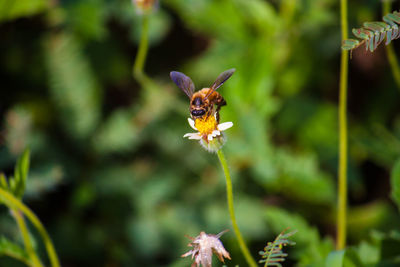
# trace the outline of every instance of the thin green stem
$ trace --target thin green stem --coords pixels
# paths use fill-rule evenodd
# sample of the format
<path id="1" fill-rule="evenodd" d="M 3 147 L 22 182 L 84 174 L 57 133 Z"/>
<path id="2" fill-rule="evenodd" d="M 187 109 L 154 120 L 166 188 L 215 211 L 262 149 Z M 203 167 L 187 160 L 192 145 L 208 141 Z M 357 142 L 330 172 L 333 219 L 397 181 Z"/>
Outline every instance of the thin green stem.
<path id="1" fill-rule="evenodd" d="M 27 253 L 32 262 L 32 266 L 37 267 L 43 267 L 43 266 L 32 245 L 30 238 L 29 232 L 24 219 L 23 215 L 19 210 L 13 209 L 12 210 L 12 214 L 16 221 L 20 230 L 21 234 L 23 238 L 24 245 Z"/>
<path id="2" fill-rule="evenodd" d="M 232 183 L 228 167 L 223 151 L 220 148 L 217 152 L 217 154 L 219 159 L 225 175 L 226 180 L 227 194 L 227 199 L 229 212 L 232 223 L 233 228 L 240 248 L 249 266 L 253 267 L 257 267 L 257 263 L 256 262 L 251 255 L 249 251 L 241 234 L 238 226 L 236 220 L 234 211 L 233 196 Z"/>
<path id="3" fill-rule="evenodd" d="M 50 261 L 52 267 L 60 267 L 59 261 L 55 250 L 51 240 L 46 230 L 36 215 L 25 205 L 18 199 L 8 192 L 1 188 L 0 189 L 0 198 L 4 204 L 6 204 L 9 208 L 14 210 L 16 209 L 22 212 L 31 222 L 35 226 L 42 238 L 45 245 L 46 250 L 48 254 Z"/>
<path id="4" fill-rule="evenodd" d="M 400 68 L 392 43 L 390 43 L 390 44 L 386 46 L 386 51 L 389 62 L 393 76 L 397 86 L 400 91 Z M 391 12 L 390 10 L 391 8 L 391 1 L 387 0 L 383 2 L 383 16 Z"/>
<path id="5" fill-rule="evenodd" d="M 348 140 L 347 133 L 347 96 L 348 74 L 348 50 L 341 50 L 340 80 L 339 97 L 339 163 L 338 170 L 339 168 L 338 177 L 338 204 L 337 227 L 337 233 L 336 248 L 339 250 L 343 249 L 346 245 L 346 237 L 347 191 L 347 144 Z M 341 24 L 342 40 L 348 39 L 347 4 L 347 0 L 341 0 Z"/>
<path id="6" fill-rule="evenodd" d="M 133 75 L 136 79 L 140 79 L 144 72 L 144 67 L 148 49 L 148 36 L 149 20 L 149 16 L 145 13 L 142 18 L 142 25 L 140 41 L 138 50 L 136 58 L 134 63 L 133 70 Z"/>

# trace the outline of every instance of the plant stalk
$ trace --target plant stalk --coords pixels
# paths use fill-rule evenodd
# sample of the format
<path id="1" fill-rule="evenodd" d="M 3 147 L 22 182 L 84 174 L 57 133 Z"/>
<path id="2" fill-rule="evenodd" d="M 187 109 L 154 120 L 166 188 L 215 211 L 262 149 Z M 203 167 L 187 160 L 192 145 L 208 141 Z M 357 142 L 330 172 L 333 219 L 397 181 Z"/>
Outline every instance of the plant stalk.
<path id="1" fill-rule="evenodd" d="M 24 214 L 31 222 L 35 226 L 42 238 L 52 267 L 60 267 L 59 260 L 51 240 L 46 230 L 36 215 L 24 204 L 18 199 L 4 189 L 0 188 L 0 198 L 4 204 L 6 204 L 10 209 L 14 210 L 18 210 Z"/>
<path id="2" fill-rule="evenodd" d="M 32 245 L 30 238 L 29 232 L 24 219 L 23 215 L 19 210 L 13 209 L 12 208 L 11 212 L 17 223 L 21 233 L 26 251 L 32 263 L 32 266 L 37 267 L 43 267 L 43 266 Z"/>
<path id="3" fill-rule="evenodd" d="M 400 69 L 398 61 L 395 53 L 394 48 L 392 43 L 391 43 L 386 46 L 386 51 L 388 59 L 394 79 L 399 90 L 400 90 Z M 391 12 L 391 1 L 387 0 L 383 2 L 383 8 L 382 10 L 383 16 Z"/>
<path id="4" fill-rule="evenodd" d="M 347 198 L 347 148 L 348 144 L 347 127 L 347 97 L 348 75 L 348 62 L 349 56 L 347 50 L 341 50 L 340 80 L 339 97 L 339 149 L 338 182 L 338 203 L 337 226 L 337 232 L 336 249 L 339 250 L 344 249 L 346 245 Z M 341 0 L 341 23 L 342 41 L 348 39 L 347 0 Z"/>
<path id="5" fill-rule="evenodd" d="M 228 206 L 230 217 L 234 231 L 240 248 L 249 266 L 253 267 L 257 267 L 258 266 L 256 262 L 251 255 L 240 232 L 239 228 L 237 224 L 234 211 L 233 196 L 232 183 L 228 167 L 223 151 L 220 148 L 217 152 L 218 157 L 222 166 L 226 180 L 227 194 L 227 198 Z"/>
<path id="6" fill-rule="evenodd" d="M 134 64 L 133 71 L 133 75 L 136 79 L 140 79 L 144 72 L 144 67 L 148 49 L 148 35 L 149 21 L 149 17 L 147 14 L 143 14 L 142 20 L 142 24 L 140 41 L 138 50 Z"/>

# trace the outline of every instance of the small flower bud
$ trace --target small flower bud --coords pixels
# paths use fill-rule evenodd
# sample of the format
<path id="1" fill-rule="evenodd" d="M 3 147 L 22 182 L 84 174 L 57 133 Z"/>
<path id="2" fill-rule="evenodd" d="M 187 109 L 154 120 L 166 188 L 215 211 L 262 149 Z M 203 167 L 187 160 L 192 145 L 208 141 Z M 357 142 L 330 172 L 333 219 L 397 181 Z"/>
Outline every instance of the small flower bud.
<path id="1" fill-rule="evenodd" d="M 149 13 L 154 10 L 158 7 L 158 0 L 132 0 L 132 2 L 137 9 L 137 13 L 140 14 L 144 14 Z"/>

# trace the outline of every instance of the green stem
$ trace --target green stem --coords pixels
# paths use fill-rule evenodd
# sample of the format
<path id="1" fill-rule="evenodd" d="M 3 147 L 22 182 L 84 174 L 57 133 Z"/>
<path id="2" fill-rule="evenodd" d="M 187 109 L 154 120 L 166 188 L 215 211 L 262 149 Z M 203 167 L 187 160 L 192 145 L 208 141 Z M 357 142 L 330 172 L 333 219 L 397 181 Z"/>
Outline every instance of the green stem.
<path id="1" fill-rule="evenodd" d="M 23 215 L 19 210 L 13 209 L 12 210 L 12 214 L 16 221 L 20 230 L 21 234 L 23 238 L 24 245 L 27 253 L 32 262 L 32 266 L 37 267 L 43 267 L 43 266 L 32 245 L 30 238 L 29 232 L 24 219 Z"/>
<path id="2" fill-rule="evenodd" d="M 392 74 L 399 89 L 400 91 L 400 69 L 394 49 L 392 43 L 390 43 L 390 44 L 386 46 L 387 58 L 388 56 L 389 63 L 391 68 Z M 383 16 L 389 13 L 390 13 L 391 5 L 391 1 L 385 0 L 387 1 L 383 1 Z"/>
<path id="3" fill-rule="evenodd" d="M 35 226 L 42 238 L 51 263 L 51 267 L 60 267 L 59 261 L 55 250 L 51 240 L 46 230 L 36 215 L 25 205 L 18 199 L 8 192 L 1 188 L 0 189 L 0 198 L 6 205 L 12 209 L 16 209 L 22 212 L 31 222 Z"/>
<path id="4" fill-rule="evenodd" d="M 234 231 L 235 234 L 241 250 L 249 266 L 253 267 L 257 267 L 257 263 L 256 262 L 251 255 L 249 251 L 241 234 L 238 226 L 236 220 L 234 211 L 233 198 L 232 182 L 226 160 L 224 154 L 220 148 L 217 152 L 218 157 L 222 166 L 225 176 L 226 180 L 227 194 L 227 198 L 228 206 L 230 217 Z"/>
<path id="5" fill-rule="evenodd" d="M 343 249 L 346 245 L 346 224 L 347 202 L 347 138 L 347 96 L 348 74 L 348 50 L 341 50 L 340 80 L 339 99 L 339 163 L 338 170 L 339 168 L 338 177 L 338 205 L 337 228 L 337 233 L 336 248 L 339 250 Z M 347 0 L 341 0 L 341 24 L 342 40 L 348 39 L 347 4 Z"/>
<path id="6" fill-rule="evenodd" d="M 139 46 L 133 69 L 133 76 L 137 79 L 141 78 L 142 74 L 143 75 L 144 71 L 143 71 L 146 58 L 148 49 L 148 35 L 149 17 L 147 14 L 143 14 L 141 34 Z"/>

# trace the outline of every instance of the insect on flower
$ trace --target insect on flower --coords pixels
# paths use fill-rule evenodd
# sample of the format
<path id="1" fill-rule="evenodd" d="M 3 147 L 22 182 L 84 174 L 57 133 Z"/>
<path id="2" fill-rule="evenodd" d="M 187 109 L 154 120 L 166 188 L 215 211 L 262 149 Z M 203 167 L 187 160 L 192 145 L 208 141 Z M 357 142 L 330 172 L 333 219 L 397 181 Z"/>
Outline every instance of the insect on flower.
<path id="1" fill-rule="evenodd" d="M 214 83 L 212 84 L 210 88 L 204 88 L 196 92 L 194 84 L 189 77 L 182 73 L 174 71 L 169 74 L 174 83 L 190 98 L 190 112 L 191 118 L 188 119 L 190 126 L 199 132 L 195 133 L 190 133 L 183 135 L 191 139 L 200 140 L 200 142 L 208 151 L 216 151 L 224 144 L 225 140 L 222 136 L 221 132 L 233 126 L 233 122 L 227 122 L 219 124 L 219 111 L 222 106 L 226 105 L 226 101 L 216 90 L 223 85 L 224 82 L 231 77 L 235 70 L 236 69 L 230 69 L 220 74 Z M 214 137 L 217 139 L 213 141 Z"/>
<path id="2" fill-rule="evenodd" d="M 226 80 L 230 78 L 235 71 L 235 69 L 230 69 L 220 74 L 216 80 L 211 86 L 210 88 L 204 88 L 195 93 L 195 85 L 190 78 L 184 74 L 180 72 L 173 71 L 170 73 L 170 77 L 179 88 L 189 97 L 190 101 L 190 113 L 193 119 L 204 119 L 215 113 L 216 115 L 217 123 L 219 123 L 219 111 L 221 107 L 226 105 L 226 101 L 216 90 L 223 85 Z"/>
<path id="3" fill-rule="evenodd" d="M 212 265 L 212 254 L 215 253 L 220 261 L 224 263 L 224 258 L 231 259 L 229 253 L 225 249 L 222 243 L 219 239 L 224 233 L 229 230 L 225 230 L 216 235 L 210 234 L 206 234 L 205 232 L 201 232 L 200 235 L 194 238 L 188 236 L 188 238 L 193 241 L 187 245 L 194 248 L 181 256 L 182 257 L 186 257 L 191 255 L 195 260 L 192 265 L 192 267 L 196 266 L 211 267 Z"/>

